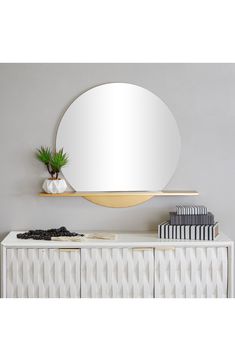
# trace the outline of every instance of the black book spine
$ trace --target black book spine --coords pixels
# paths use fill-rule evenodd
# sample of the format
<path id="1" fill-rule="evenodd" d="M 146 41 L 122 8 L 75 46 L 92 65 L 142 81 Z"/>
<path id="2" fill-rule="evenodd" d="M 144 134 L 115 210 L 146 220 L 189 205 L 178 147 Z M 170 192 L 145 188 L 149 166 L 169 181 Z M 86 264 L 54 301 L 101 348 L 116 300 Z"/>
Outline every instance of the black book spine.
<path id="1" fill-rule="evenodd" d="M 212 225 L 215 223 L 214 220 L 214 216 L 210 211 L 208 214 L 200 215 L 177 215 L 176 212 L 170 212 L 170 224 L 173 225 Z"/>

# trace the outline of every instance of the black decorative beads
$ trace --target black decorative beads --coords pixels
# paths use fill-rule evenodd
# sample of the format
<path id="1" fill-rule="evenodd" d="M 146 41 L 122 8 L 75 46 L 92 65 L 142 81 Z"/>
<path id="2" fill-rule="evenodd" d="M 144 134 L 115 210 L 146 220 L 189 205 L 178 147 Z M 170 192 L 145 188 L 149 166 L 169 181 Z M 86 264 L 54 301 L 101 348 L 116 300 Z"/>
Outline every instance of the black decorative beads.
<path id="1" fill-rule="evenodd" d="M 25 233 L 21 233 L 17 234 L 17 238 L 21 239 L 25 239 L 44 240 L 51 240 L 52 237 L 62 237 L 60 236 L 69 237 L 80 236 L 84 236 L 84 234 L 74 233 L 76 232 L 71 232 L 66 229 L 64 226 L 57 229 L 39 230 L 31 230 Z"/>

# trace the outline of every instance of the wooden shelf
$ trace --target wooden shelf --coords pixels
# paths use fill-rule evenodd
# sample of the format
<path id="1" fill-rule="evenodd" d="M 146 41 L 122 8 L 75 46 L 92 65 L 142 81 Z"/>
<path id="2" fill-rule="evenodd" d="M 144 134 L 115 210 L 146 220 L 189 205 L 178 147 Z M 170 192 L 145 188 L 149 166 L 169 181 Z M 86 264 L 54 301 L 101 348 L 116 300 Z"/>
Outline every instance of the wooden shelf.
<path id="1" fill-rule="evenodd" d="M 200 194 L 196 191 L 190 191 L 183 190 L 179 191 L 167 191 L 155 192 L 151 191 L 141 192 L 92 192 L 69 192 L 53 194 L 45 193 L 43 192 L 39 193 L 39 196 L 44 197 L 92 197 L 90 196 L 101 197 L 111 197 L 118 196 L 116 197 L 125 196 L 134 196 L 132 197 L 141 196 L 191 196 L 195 196 Z"/>
<path id="2" fill-rule="evenodd" d="M 185 190 L 177 191 L 171 191 L 165 190 L 167 191 L 156 192 L 152 191 L 138 192 L 68 192 L 57 194 L 39 193 L 39 196 L 44 197 L 83 197 L 88 200 L 98 205 L 115 208 L 121 208 L 128 207 L 143 203 L 155 196 L 195 196 L 199 194 L 197 191 L 183 191 Z"/>

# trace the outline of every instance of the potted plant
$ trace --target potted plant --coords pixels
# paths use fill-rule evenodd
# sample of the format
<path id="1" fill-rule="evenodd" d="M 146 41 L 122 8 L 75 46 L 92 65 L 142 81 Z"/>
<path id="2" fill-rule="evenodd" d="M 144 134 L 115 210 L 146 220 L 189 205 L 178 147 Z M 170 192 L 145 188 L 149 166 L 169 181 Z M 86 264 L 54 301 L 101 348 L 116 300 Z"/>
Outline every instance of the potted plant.
<path id="1" fill-rule="evenodd" d="M 36 154 L 37 159 L 45 165 L 50 175 L 50 178 L 46 179 L 43 184 L 42 189 L 47 193 L 62 193 L 67 189 L 67 185 L 64 179 L 59 178 L 59 174 L 62 168 L 68 164 L 69 160 L 68 154 L 64 153 L 63 148 L 56 152 L 52 152 L 49 147 L 42 147 L 39 149 L 37 149 Z"/>

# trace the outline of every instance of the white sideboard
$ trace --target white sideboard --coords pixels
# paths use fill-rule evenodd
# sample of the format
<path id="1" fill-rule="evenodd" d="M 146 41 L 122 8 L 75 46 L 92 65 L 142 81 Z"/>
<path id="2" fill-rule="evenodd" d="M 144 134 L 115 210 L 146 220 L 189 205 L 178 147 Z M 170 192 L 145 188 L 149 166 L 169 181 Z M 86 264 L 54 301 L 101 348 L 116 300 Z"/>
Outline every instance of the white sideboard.
<path id="1" fill-rule="evenodd" d="M 233 243 L 225 234 L 220 234 L 215 241 L 190 241 L 160 240 L 155 233 L 119 233 L 116 240 L 91 240 L 85 239 L 80 242 L 74 242 L 22 240 L 16 237 L 17 232 L 12 232 L 1 242 L 2 272 L 2 297 L 13 298 L 25 297 L 42 298 L 58 297 L 109 298 L 117 297 L 140 298 L 190 298 L 233 297 L 233 267 L 234 263 Z"/>

